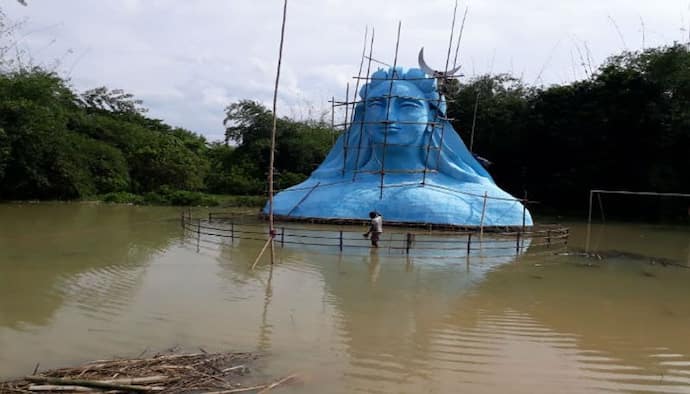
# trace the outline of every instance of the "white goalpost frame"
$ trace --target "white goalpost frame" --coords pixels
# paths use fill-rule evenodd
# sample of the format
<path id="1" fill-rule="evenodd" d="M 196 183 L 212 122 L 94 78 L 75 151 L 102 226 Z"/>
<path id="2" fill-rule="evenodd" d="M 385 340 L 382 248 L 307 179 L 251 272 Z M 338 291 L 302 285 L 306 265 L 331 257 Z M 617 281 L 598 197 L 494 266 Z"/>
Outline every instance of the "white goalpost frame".
<path id="1" fill-rule="evenodd" d="M 590 244 L 591 229 L 592 213 L 593 197 L 595 193 L 599 194 L 611 194 L 634 195 L 650 196 L 669 197 L 683 197 L 690 198 L 690 194 L 680 193 L 669 193 L 647 192 L 639 192 L 616 190 L 590 189 L 589 200 L 588 218 L 587 227 L 586 242 L 585 251 L 588 252 Z M 604 209 L 603 208 L 600 200 L 600 208 Z"/>

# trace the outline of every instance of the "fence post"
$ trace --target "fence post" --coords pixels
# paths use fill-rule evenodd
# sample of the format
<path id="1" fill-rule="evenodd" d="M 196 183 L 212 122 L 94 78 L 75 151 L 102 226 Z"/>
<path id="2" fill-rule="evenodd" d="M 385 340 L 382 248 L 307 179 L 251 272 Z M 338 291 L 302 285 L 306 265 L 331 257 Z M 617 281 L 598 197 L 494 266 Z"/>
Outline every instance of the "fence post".
<path id="1" fill-rule="evenodd" d="M 516 242 L 516 254 L 519 254 L 520 250 L 520 240 L 521 232 L 519 232 L 517 233 Z"/>
<path id="2" fill-rule="evenodd" d="M 528 202 L 527 197 L 527 191 L 524 192 L 523 206 L 522 225 L 522 231 L 524 232 L 526 217 L 526 206 Z"/>
<path id="3" fill-rule="evenodd" d="M 201 223 L 201 219 L 200 217 L 197 221 L 197 241 L 196 248 L 197 254 L 200 250 L 200 235 Z"/>
<path id="4" fill-rule="evenodd" d="M 565 232 L 564 245 L 566 246 L 568 245 L 569 235 L 569 229 L 566 229 Z"/>
<path id="5" fill-rule="evenodd" d="M 480 242 L 483 243 L 483 225 L 485 216 L 485 212 L 487 203 L 487 199 L 488 193 L 485 191 L 483 199 L 483 204 L 480 222 Z"/>
<path id="6" fill-rule="evenodd" d="M 343 248 L 343 230 L 339 231 L 339 249 L 342 253 Z"/>
<path id="7" fill-rule="evenodd" d="M 212 214 L 210 211 L 208 214 L 208 219 L 209 223 L 212 222 Z"/>
<path id="8" fill-rule="evenodd" d="M 181 222 L 181 226 L 184 230 L 185 226 L 185 219 L 184 210 L 181 210 L 181 216 L 180 214 L 181 218 L 180 216 Z"/>
<path id="9" fill-rule="evenodd" d="M 525 189 L 524 194 L 523 205 L 522 222 L 522 226 L 520 232 L 521 234 L 525 232 L 526 211 L 526 207 L 528 202 L 527 197 L 527 192 Z"/>
<path id="10" fill-rule="evenodd" d="M 522 224 L 522 226 L 521 231 L 524 232 L 525 231 L 526 211 L 526 206 L 528 202 L 527 197 L 527 191 L 525 190 L 524 194 L 523 205 Z"/>
<path id="11" fill-rule="evenodd" d="M 231 220 L 231 240 L 234 241 L 234 220 Z"/>
<path id="12" fill-rule="evenodd" d="M 281 244 L 281 248 L 284 247 L 284 234 L 285 230 L 284 227 L 281 227 L 281 241 L 280 239 Z"/>
<path id="13" fill-rule="evenodd" d="M 467 256 L 469 257 L 471 249 L 471 243 L 472 233 L 468 233 L 467 244 Z"/>
<path id="14" fill-rule="evenodd" d="M 409 253 L 411 245 L 412 234 L 408 233 L 406 235 L 406 254 L 410 255 L 409 254 Z"/>
<path id="15" fill-rule="evenodd" d="M 547 240 L 546 238 L 547 244 L 547 248 L 550 248 L 551 240 L 551 234 L 550 230 L 547 230 Z"/>

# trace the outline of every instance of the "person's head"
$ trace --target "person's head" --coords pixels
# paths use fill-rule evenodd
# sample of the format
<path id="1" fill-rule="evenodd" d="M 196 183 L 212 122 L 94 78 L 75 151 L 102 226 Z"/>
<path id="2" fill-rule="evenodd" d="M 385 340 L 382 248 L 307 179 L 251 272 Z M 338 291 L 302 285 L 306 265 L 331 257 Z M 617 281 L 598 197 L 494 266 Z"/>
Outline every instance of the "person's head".
<path id="1" fill-rule="evenodd" d="M 359 91 L 364 103 L 363 111 L 365 124 L 364 128 L 372 142 L 376 144 L 384 144 L 399 145 L 412 145 L 420 141 L 425 131 L 430 127 L 428 123 L 434 121 L 434 111 L 443 107 L 433 79 L 425 79 L 424 73 L 417 69 L 412 69 L 405 73 L 400 69 L 389 69 L 388 71 L 380 70 L 372 75 L 371 81 Z"/>
<path id="2" fill-rule="evenodd" d="M 377 213 L 373 211 L 369 212 L 369 217 L 372 219 L 376 217 L 377 215 Z"/>

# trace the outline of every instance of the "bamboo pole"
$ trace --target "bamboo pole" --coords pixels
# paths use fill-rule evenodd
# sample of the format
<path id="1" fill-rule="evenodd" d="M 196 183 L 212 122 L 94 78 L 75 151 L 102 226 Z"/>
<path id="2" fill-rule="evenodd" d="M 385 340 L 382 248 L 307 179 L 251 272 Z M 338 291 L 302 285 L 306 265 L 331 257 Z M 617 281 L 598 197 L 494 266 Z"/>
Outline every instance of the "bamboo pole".
<path id="1" fill-rule="evenodd" d="M 274 388 L 275 388 L 282 384 L 292 380 L 298 378 L 299 375 L 295 374 L 292 374 L 277 381 L 269 385 L 265 388 L 258 392 L 257 394 L 261 394 L 266 393 Z"/>
<path id="2" fill-rule="evenodd" d="M 398 56 L 401 27 L 401 21 L 399 21 L 398 26 L 394 60 L 390 78 L 390 86 L 387 98 L 386 117 L 386 121 L 384 129 L 384 134 L 383 149 L 381 163 L 380 192 L 379 200 L 381 200 L 383 196 L 385 169 L 386 147 L 387 146 L 388 130 L 390 122 L 390 115 L 391 99 L 396 71 Z"/>
<path id="3" fill-rule="evenodd" d="M 273 202 L 274 186 L 273 181 L 275 154 L 275 147 L 277 120 L 277 97 L 279 84 L 283 50 L 288 0 L 284 0 L 283 12 L 281 28 L 281 35 L 279 49 L 278 61 L 276 75 L 273 98 L 273 104 L 272 108 L 273 114 L 273 119 L 271 139 L 271 144 L 268 182 L 269 180 L 269 237 L 266 244 L 252 266 L 252 271 L 265 250 L 267 245 L 271 244 L 271 264 L 274 264 L 275 254 L 272 242 L 275 234 L 273 215 Z"/>
<path id="4" fill-rule="evenodd" d="M 453 65 L 453 69 L 456 67 L 457 63 L 458 56 L 460 43 L 462 38 L 466 19 L 468 11 L 468 6 L 466 6 L 461 24 L 461 25 L 457 41 L 455 52 Z"/>
<path id="5" fill-rule="evenodd" d="M 527 192 L 525 189 L 524 193 L 524 197 L 522 203 L 523 207 L 522 218 L 522 228 L 521 226 L 520 234 L 524 233 L 525 231 L 526 219 L 526 214 L 527 210 L 526 208 L 528 200 Z M 524 247 L 524 236 L 522 242 L 519 246 L 521 251 Z"/>
<path id="6" fill-rule="evenodd" d="M 473 117 L 472 125 L 471 129 L 470 144 L 469 149 L 472 154 L 473 151 L 473 147 L 475 130 L 477 114 L 478 105 L 480 94 L 480 90 L 478 90 L 477 93 L 475 101 Z"/>
<path id="7" fill-rule="evenodd" d="M 271 236 L 264 245 L 259 254 L 255 260 L 251 267 L 251 270 L 254 270 L 255 267 L 266 250 L 269 244 L 272 244 L 273 239 Z"/>
<path id="8" fill-rule="evenodd" d="M 262 389 L 264 389 L 269 386 L 265 385 L 256 385 L 258 386 L 253 386 L 241 388 L 218 391 L 208 392 L 205 394 L 229 394 L 240 393 L 250 391 L 254 391 Z"/>
<path id="9" fill-rule="evenodd" d="M 27 376 L 23 378 L 29 382 L 38 383 L 45 383 L 55 385 L 61 385 L 78 386 L 98 388 L 119 390 L 137 392 L 142 392 L 155 391 L 155 388 L 137 385 L 116 384 L 93 380 L 71 379 L 54 378 L 48 377 Z"/>
<path id="10" fill-rule="evenodd" d="M 586 235 L 586 239 L 585 252 L 589 252 L 590 241 L 591 235 L 591 230 L 592 208 L 592 202 L 594 190 L 590 190 L 589 197 L 589 207 L 588 218 Z"/>
<path id="11" fill-rule="evenodd" d="M 331 101 L 332 105 L 331 112 L 331 127 L 332 141 L 332 145 L 334 145 L 335 141 L 335 133 L 336 135 L 335 126 L 335 98 L 333 95 Z"/>
<path id="12" fill-rule="evenodd" d="M 343 162 L 342 175 L 344 176 L 346 168 L 347 161 L 347 157 L 349 146 L 348 147 L 349 137 L 349 131 L 348 127 L 349 117 L 348 113 L 349 109 L 349 105 L 345 105 L 345 111 L 343 127 L 344 140 L 343 141 Z M 349 81 L 346 85 L 346 97 L 345 99 L 346 103 L 349 102 Z"/>
<path id="13" fill-rule="evenodd" d="M 15 391 L 11 390 L 7 392 L 16 392 L 20 393 L 31 392 L 70 392 L 68 393 L 80 392 L 101 393 L 102 391 L 98 389 L 84 386 L 68 385 L 30 385 L 27 391 L 19 390 Z"/>
<path id="14" fill-rule="evenodd" d="M 601 196 L 601 193 L 597 193 L 597 197 L 599 205 L 601 215 L 602 223 L 605 223 L 605 218 L 603 204 Z"/>
<path id="15" fill-rule="evenodd" d="M 483 243 L 484 223 L 485 213 L 487 202 L 488 193 L 485 191 L 483 199 L 483 203 L 481 216 L 480 223 L 480 247 L 483 247 Z"/>
<path id="16" fill-rule="evenodd" d="M 616 190 L 610 190 L 594 189 L 590 191 L 590 195 L 592 192 L 597 193 L 615 194 L 634 195 L 657 196 L 680 197 L 690 197 L 690 194 L 682 193 L 672 193 L 650 192 L 639 192 Z"/>
<path id="17" fill-rule="evenodd" d="M 368 98 L 368 91 L 370 83 L 364 84 L 364 97 L 363 99 L 364 103 L 362 112 L 362 119 L 359 123 L 359 129 L 360 131 L 358 140 L 358 144 L 355 161 L 355 168 L 354 168 L 352 181 L 354 182 L 356 179 L 357 170 L 359 169 L 359 162 L 362 139 L 363 135 L 367 109 L 366 101 Z M 367 74 L 366 78 L 369 79 L 370 77 L 371 66 L 375 33 L 373 26 L 372 31 L 371 42 L 369 48 L 369 52 L 367 68 Z M 365 32 L 365 44 L 363 52 L 363 57 L 366 50 L 366 30 Z M 353 102 L 353 122 L 354 118 L 355 106 Z M 359 74 L 357 83 L 361 77 Z M 361 67 L 360 69 L 360 73 L 361 75 Z M 358 83 L 355 85 L 358 86 Z"/>
<path id="18" fill-rule="evenodd" d="M 201 224 L 201 219 L 200 217 L 197 221 L 197 237 L 196 250 L 198 254 L 200 252 L 200 248 Z"/>
<path id="19" fill-rule="evenodd" d="M 521 231 L 524 232 L 525 232 L 526 219 L 526 208 L 528 201 L 527 195 L 527 191 L 525 189 L 524 193 L 524 197 L 522 203 L 523 207 L 522 220 L 522 224 Z"/>
<path id="20" fill-rule="evenodd" d="M 444 72 L 444 74 L 447 74 L 449 65 L 451 51 L 452 47 L 454 31 L 456 19 L 457 8 L 458 4 L 457 0 L 455 2 L 452 20 L 449 42 L 446 60 Z"/>

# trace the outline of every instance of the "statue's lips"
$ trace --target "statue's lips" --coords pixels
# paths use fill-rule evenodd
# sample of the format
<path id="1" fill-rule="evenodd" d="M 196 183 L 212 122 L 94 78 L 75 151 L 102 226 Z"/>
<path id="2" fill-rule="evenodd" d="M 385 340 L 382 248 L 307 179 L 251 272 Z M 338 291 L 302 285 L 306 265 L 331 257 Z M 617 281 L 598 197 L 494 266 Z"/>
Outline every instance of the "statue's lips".
<path id="1" fill-rule="evenodd" d="M 378 129 L 383 133 L 397 133 L 401 131 L 403 129 L 399 126 L 395 126 L 391 125 L 385 126 L 384 124 L 383 126 L 379 126 Z"/>

